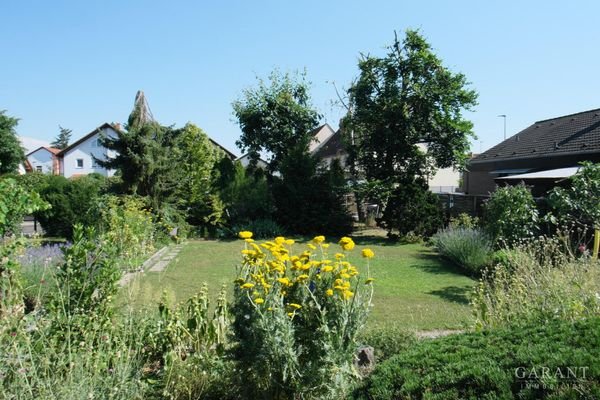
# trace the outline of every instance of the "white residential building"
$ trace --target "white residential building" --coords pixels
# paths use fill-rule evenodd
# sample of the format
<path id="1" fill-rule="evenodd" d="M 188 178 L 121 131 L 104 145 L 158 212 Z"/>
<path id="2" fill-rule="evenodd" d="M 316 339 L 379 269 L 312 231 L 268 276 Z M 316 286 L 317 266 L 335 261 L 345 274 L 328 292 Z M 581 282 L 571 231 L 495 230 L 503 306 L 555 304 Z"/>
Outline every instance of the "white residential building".
<path id="1" fill-rule="evenodd" d="M 62 150 L 60 150 L 45 146 L 40 147 L 28 154 L 25 165 L 19 168 L 19 173 L 36 172 L 51 173 L 69 178 L 87 175 L 93 173 L 97 173 L 109 177 L 113 176 L 117 171 L 101 167 L 96 160 L 105 160 L 109 158 L 113 158 L 118 154 L 114 151 L 106 149 L 101 143 L 101 137 L 117 137 L 120 125 L 105 123 Z M 235 161 L 237 156 L 210 138 L 212 144 L 223 151 L 224 155 Z"/>
<path id="2" fill-rule="evenodd" d="M 26 157 L 32 172 L 37 172 L 57 175 L 60 173 L 59 166 L 59 159 L 58 154 L 60 153 L 60 149 L 42 146 L 27 154 Z"/>
<path id="3" fill-rule="evenodd" d="M 99 140 L 101 136 L 108 137 L 116 137 L 118 127 L 105 123 L 91 132 L 67 147 L 58 154 L 60 162 L 60 174 L 68 178 L 96 173 L 109 177 L 114 175 L 115 170 L 108 170 L 100 166 L 95 159 L 105 160 L 109 157 L 115 157 L 115 152 L 107 149 L 101 145 Z"/>

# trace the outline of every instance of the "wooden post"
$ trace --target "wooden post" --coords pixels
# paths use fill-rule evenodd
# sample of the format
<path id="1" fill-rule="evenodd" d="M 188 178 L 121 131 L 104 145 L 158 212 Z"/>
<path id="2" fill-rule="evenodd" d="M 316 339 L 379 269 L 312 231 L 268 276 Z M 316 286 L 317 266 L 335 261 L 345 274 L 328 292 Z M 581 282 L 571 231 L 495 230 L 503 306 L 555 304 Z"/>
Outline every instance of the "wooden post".
<path id="1" fill-rule="evenodd" d="M 600 229 L 595 229 L 594 241 L 593 254 L 593 258 L 597 260 L 600 246 Z"/>

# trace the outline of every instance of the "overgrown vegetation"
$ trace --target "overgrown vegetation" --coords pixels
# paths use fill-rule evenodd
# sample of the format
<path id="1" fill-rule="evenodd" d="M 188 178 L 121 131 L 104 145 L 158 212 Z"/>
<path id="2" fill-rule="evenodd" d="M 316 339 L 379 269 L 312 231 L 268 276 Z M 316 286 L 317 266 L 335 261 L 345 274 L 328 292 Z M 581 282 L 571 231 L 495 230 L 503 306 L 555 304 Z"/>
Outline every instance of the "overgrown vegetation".
<path id="1" fill-rule="evenodd" d="M 495 327 L 513 324 L 527 323 L 532 324 L 536 323 L 543 324 L 552 319 L 558 319 L 571 321 L 600 315 L 600 269 L 597 263 L 589 257 L 572 254 L 568 244 L 557 238 L 543 238 L 519 246 L 510 251 L 506 251 L 493 269 L 485 273 L 474 293 L 472 301 L 477 320 L 477 327 Z"/>

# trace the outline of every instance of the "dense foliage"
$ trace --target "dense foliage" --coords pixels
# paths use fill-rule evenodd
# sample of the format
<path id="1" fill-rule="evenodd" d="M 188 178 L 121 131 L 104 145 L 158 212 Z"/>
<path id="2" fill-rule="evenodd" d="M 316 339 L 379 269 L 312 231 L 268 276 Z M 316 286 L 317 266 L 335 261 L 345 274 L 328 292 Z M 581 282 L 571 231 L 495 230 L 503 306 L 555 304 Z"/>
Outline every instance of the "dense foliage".
<path id="1" fill-rule="evenodd" d="M 46 203 L 37 192 L 28 190 L 13 179 L 8 178 L 0 180 L 0 242 L 5 235 L 18 233 L 18 228 L 25 216 L 37 211 L 50 209 L 50 204 Z"/>
<path id="2" fill-rule="evenodd" d="M 135 269 L 141 265 L 147 256 L 155 250 L 156 230 L 152 215 L 148 210 L 143 198 L 131 196 L 105 196 L 98 201 L 100 219 L 97 224 L 104 236 L 115 248 L 119 265 L 122 270 L 128 270 Z"/>
<path id="3" fill-rule="evenodd" d="M 385 208 L 380 224 L 388 230 L 388 235 L 393 236 L 397 234 L 403 236 L 410 234 L 427 237 L 433 235 L 437 230 L 443 226 L 443 213 L 439 198 L 433 193 L 429 191 L 425 182 L 421 180 L 407 180 L 402 182 L 392 191 Z"/>
<path id="4" fill-rule="evenodd" d="M 600 229 L 600 164 L 593 164 L 588 162 L 582 164 L 581 170 L 569 179 L 569 184 L 566 188 L 556 187 L 550 192 L 549 201 L 552 210 L 558 220 L 563 223 L 567 222 L 575 222 L 589 228 Z"/>
<path id="5" fill-rule="evenodd" d="M 0 110 L 0 174 L 15 173 L 19 167 L 25 160 L 25 154 L 15 130 L 19 119 L 6 115 L 6 111 Z"/>
<path id="6" fill-rule="evenodd" d="M 294 254 L 295 245 L 293 240 L 279 237 L 272 241 L 258 245 L 251 240 L 252 232 L 241 232 L 240 236 L 247 241 L 243 262 L 239 269 L 232 310 L 234 317 L 233 331 L 236 344 L 234 355 L 240 370 L 245 372 L 240 375 L 243 398 L 275 398 L 279 399 L 314 398 L 322 399 L 343 397 L 356 377 L 353 363 L 357 335 L 365 322 L 372 296 L 372 289 L 368 266 L 364 275 L 346 260 L 355 243 L 349 238 L 341 238 L 340 245 L 343 251 L 330 258 L 324 236 L 317 236 L 307 247 Z M 362 255 L 368 259 L 374 254 L 366 248 Z"/>
<path id="7" fill-rule="evenodd" d="M 175 200 L 178 209 L 185 213 L 188 222 L 194 226 L 215 229 L 223 222 L 223 207 L 222 202 L 213 189 L 213 183 L 216 163 L 221 159 L 225 159 L 222 151 L 215 146 L 203 130 L 189 122 L 179 132 L 172 156 L 179 172 L 179 176 L 175 194 Z"/>
<path id="8" fill-rule="evenodd" d="M 417 31 L 408 30 L 402 42 L 396 38 L 385 57 L 363 56 L 359 62 L 360 75 L 348 91 L 349 98 L 348 115 L 344 118 L 342 126 L 349 152 L 349 160 L 356 180 L 364 179 L 371 183 L 375 181 L 391 190 L 398 185 L 418 179 L 425 180 L 437 168 L 464 165 L 469 149 L 469 137 L 473 136 L 471 123 L 463 117 L 462 112 L 471 109 L 476 103 L 477 94 L 468 87 L 465 75 L 452 73 L 433 52 L 431 47 Z M 383 221 L 388 229 L 413 230 L 415 220 L 403 221 L 393 210 L 384 215 Z M 387 206 L 396 206 L 406 199 L 396 199 L 402 193 L 392 193 Z M 400 226 L 406 224 L 406 229 Z"/>
<path id="9" fill-rule="evenodd" d="M 273 192 L 276 208 L 276 219 L 291 232 L 299 234 L 314 234 L 321 233 L 338 237 L 348 234 L 352 231 L 352 221 L 344 202 L 344 196 L 348 192 L 343 171 L 337 162 L 332 163 L 328 169 L 318 168 L 318 160 L 307 153 L 295 148 L 283 161 L 280 168 L 281 178 L 274 179 Z"/>
<path id="10" fill-rule="evenodd" d="M 216 165 L 217 171 L 215 185 L 217 192 L 225 207 L 228 221 L 232 226 L 251 224 L 258 220 L 271 219 L 275 210 L 266 171 L 259 168 L 245 168 L 238 162 L 234 162 L 227 158 L 223 158 Z M 235 237 L 239 231 L 245 230 L 255 231 L 251 229 L 240 229 L 234 232 Z M 279 236 L 275 234 L 269 237 Z"/>
<path id="11" fill-rule="evenodd" d="M 526 239 L 534 237 L 538 231 L 539 213 L 530 190 L 523 185 L 499 187 L 486 202 L 484 208 L 484 226 L 486 231 L 493 239 L 496 245 L 504 245 L 513 246 Z"/>
<path id="12" fill-rule="evenodd" d="M 244 91 L 242 97 L 232 104 L 235 116 L 243 133 L 237 144 L 243 151 L 248 150 L 252 160 L 257 160 L 262 150 L 269 153 L 269 167 L 272 172 L 278 170 L 281 162 L 292 148 L 297 148 L 306 151 L 312 139 L 312 131 L 317 127 L 320 117 L 317 111 L 313 109 L 309 93 L 309 85 L 304 74 L 292 76 L 273 71 L 266 82 L 262 79 L 258 79 L 258 86 Z"/>
<path id="13" fill-rule="evenodd" d="M 39 192 L 42 199 L 51 205 L 49 209 L 35 213 L 36 217 L 48 236 L 60 237 L 69 239 L 73 237 L 73 228 L 77 223 L 86 226 L 97 226 L 99 218 L 97 204 L 103 190 L 105 178 L 97 174 L 91 174 L 86 176 L 73 179 L 67 179 L 61 176 L 46 175 L 37 183 Z"/>
<path id="14" fill-rule="evenodd" d="M 116 138 L 107 137 L 102 139 L 103 146 L 110 150 L 115 151 L 116 155 L 106 161 L 98 160 L 99 164 L 105 168 L 118 170 L 121 176 L 124 193 L 149 197 L 152 209 L 159 210 L 164 202 L 171 202 L 177 186 L 180 168 L 174 168 L 172 162 L 174 158 L 171 152 L 177 138 L 178 131 L 171 128 L 162 126 L 157 121 L 149 121 L 137 126 L 131 121 L 127 131 L 119 130 Z"/>
<path id="15" fill-rule="evenodd" d="M 456 335 L 430 341 L 423 341 L 378 366 L 365 382 L 364 387 L 356 391 L 355 398 L 376 400 L 403 399 L 532 399 L 549 398 L 564 399 L 597 398 L 600 394 L 600 319 L 592 318 L 573 323 L 561 321 L 475 333 Z"/>

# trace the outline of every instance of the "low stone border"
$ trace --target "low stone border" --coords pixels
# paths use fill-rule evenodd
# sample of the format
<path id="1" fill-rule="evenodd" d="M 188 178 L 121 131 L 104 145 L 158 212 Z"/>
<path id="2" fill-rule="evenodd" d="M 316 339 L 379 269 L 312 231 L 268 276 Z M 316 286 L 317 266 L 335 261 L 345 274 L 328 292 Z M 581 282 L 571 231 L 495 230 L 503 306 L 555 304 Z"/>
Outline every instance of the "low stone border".
<path id="1" fill-rule="evenodd" d="M 132 281 L 135 276 L 144 272 L 158 261 L 167 250 L 171 246 L 165 246 L 157 251 L 142 264 L 136 271 L 130 272 L 125 273 L 119 281 L 119 286 L 121 287 L 125 286 Z"/>

